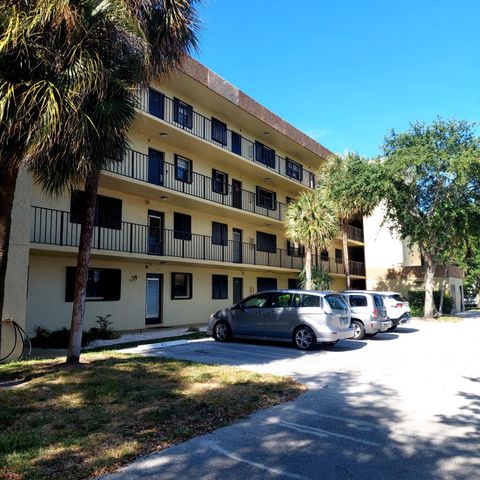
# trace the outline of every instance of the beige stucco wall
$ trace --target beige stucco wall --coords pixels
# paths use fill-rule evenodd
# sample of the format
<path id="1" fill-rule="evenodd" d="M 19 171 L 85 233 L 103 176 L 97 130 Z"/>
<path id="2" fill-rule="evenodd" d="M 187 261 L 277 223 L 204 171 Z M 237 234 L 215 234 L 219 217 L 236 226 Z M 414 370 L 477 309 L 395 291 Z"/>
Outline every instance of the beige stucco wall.
<path id="1" fill-rule="evenodd" d="M 5 294 L 3 318 L 14 320 L 23 328 L 25 327 L 28 268 L 30 219 L 29 219 L 31 199 L 31 176 L 23 172 L 18 178 L 13 210 L 8 262 L 6 276 Z M 0 358 L 10 352 L 14 344 L 14 329 L 11 323 L 2 322 L 2 341 Z M 11 358 L 16 358 L 21 352 L 22 347 L 20 343 Z"/>
<path id="2" fill-rule="evenodd" d="M 207 323 L 210 313 L 233 303 L 233 277 L 242 277 L 244 284 L 244 296 L 256 292 L 257 277 L 278 278 L 278 288 L 287 288 L 289 278 L 295 278 L 297 274 L 262 270 L 255 271 L 238 268 L 229 268 L 201 266 L 187 263 L 180 264 L 162 263 L 153 260 L 148 263 L 127 261 L 123 259 L 105 259 L 93 258 L 90 267 L 121 269 L 121 301 L 91 301 L 86 304 L 85 330 L 95 326 L 96 315 L 112 314 L 113 328 L 118 330 L 145 329 L 145 294 L 147 273 L 163 274 L 163 326 L 170 326 Z M 73 254 L 60 256 L 56 254 L 48 255 L 37 253 L 30 256 L 30 267 L 27 324 L 27 328 L 30 333 L 36 324 L 52 329 L 67 327 L 70 323 L 72 302 L 65 302 L 66 267 L 75 265 L 75 258 Z M 192 300 L 171 300 L 171 272 L 193 273 Z M 229 299 L 212 300 L 212 274 L 228 275 L 229 279 L 228 287 Z M 344 288 L 341 279 L 335 279 L 334 286 Z"/>

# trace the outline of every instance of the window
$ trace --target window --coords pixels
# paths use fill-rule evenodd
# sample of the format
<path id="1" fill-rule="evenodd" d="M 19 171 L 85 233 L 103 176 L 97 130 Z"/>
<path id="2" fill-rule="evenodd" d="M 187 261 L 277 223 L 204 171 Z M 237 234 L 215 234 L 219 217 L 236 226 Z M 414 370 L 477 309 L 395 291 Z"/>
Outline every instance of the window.
<path id="1" fill-rule="evenodd" d="M 375 307 L 379 308 L 383 308 L 384 307 L 384 303 L 382 297 L 378 295 L 373 295 L 373 296 Z"/>
<path id="2" fill-rule="evenodd" d="M 322 261 L 328 261 L 329 259 L 329 255 L 327 250 L 322 250 L 320 254 L 320 257 Z"/>
<path id="3" fill-rule="evenodd" d="M 150 88 L 149 91 L 149 113 L 154 116 L 163 120 L 164 116 L 164 96 L 162 93 Z"/>
<path id="4" fill-rule="evenodd" d="M 257 232 L 257 251 L 262 251 L 272 253 L 276 253 L 277 248 L 276 247 L 276 235 L 266 233 L 262 232 Z"/>
<path id="5" fill-rule="evenodd" d="M 212 190 L 217 193 L 225 195 L 228 193 L 228 176 L 226 173 L 213 169 L 212 172 Z"/>
<path id="6" fill-rule="evenodd" d="M 187 183 L 192 183 L 192 161 L 179 155 L 175 155 L 175 179 Z"/>
<path id="7" fill-rule="evenodd" d="M 241 155 L 242 138 L 241 135 L 236 132 L 231 131 L 232 139 L 232 153 L 234 153 L 238 155 Z"/>
<path id="8" fill-rule="evenodd" d="M 288 158 L 286 160 L 286 175 L 294 179 L 301 181 L 303 180 L 303 169 L 302 165 Z"/>
<path id="9" fill-rule="evenodd" d="M 245 300 L 242 306 L 242 307 L 247 309 L 250 308 L 268 308 L 270 304 L 270 294 L 259 294 L 261 295 L 256 295 L 249 298 Z"/>
<path id="10" fill-rule="evenodd" d="M 191 216 L 189 215 L 174 212 L 174 239 L 190 240 L 192 239 L 191 228 Z"/>
<path id="11" fill-rule="evenodd" d="M 257 291 L 260 292 L 267 290 L 276 290 L 277 288 L 277 279 L 275 278 L 257 277 Z"/>
<path id="12" fill-rule="evenodd" d="M 212 222 L 212 244 L 217 245 L 224 245 L 224 246 L 228 244 L 228 225 L 226 224 L 216 222 Z"/>
<path id="13" fill-rule="evenodd" d="M 313 173 L 309 172 L 309 184 L 310 188 L 314 189 L 316 184 L 315 180 L 315 177 Z"/>
<path id="14" fill-rule="evenodd" d="M 300 282 L 298 278 L 289 278 L 288 281 L 288 289 L 300 289 Z"/>
<path id="15" fill-rule="evenodd" d="M 339 295 L 326 295 L 325 299 L 333 311 L 334 309 L 343 311 L 347 310 L 347 304 L 346 304 L 344 299 Z"/>
<path id="16" fill-rule="evenodd" d="M 403 297 L 399 294 L 395 294 L 388 297 L 398 302 L 406 302 Z"/>
<path id="17" fill-rule="evenodd" d="M 228 299 L 228 275 L 212 275 L 212 299 Z"/>
<path id="18" fill-rule="evenodd" d="M 287 196 L 286 199 L 286 203 L 287 205 L 294 202 L 295 200 L 296 199 Z"/>
<path id="19" fill-rule="evenodd" d="M 272 168 L 275 168 L 276 162 L 275 150 L 268 147 L 257 141 L 255 143 L 255 155 L 256 161 L 265 165 Z"/>
<path id="20" fill-rule="evenodd" d="M 257 186 L 256 189 L 256 202 L 257 206 L 263 207 L 268 209 L 275 210 L 276 208 L 276 193 Z"/>
<path id="21" fill-rule="evenodd" d="M 348 297 L 349 303 L 351 307 L 367 307 L 368 305 L 367 297 L 363 295 L 349 295 Z"/>
<path id="22" fill-rule="evenodd" d="M 172 272 L 171 285 L 171 300 L 182 299 L 192 299 L 192 273 L 178 273 Z"/>
<path id="23" fill-rule="evenodd" d="M 343 263 L 343 253 L 341 249 L 335 249 L 335 257 L 336 263 Z"/>
<path id="24" fill-rule="evenodd" d="M 95 216 L 94 225 L 100 227 L 121 230 L 122 226 L 122 200 L 101 195 L 97 195 L 96 211 Z M 81 223 L 82 212 L 85 200 L 85 192 L 83 191 L 75 190 L 71 196 L 71 208 L 70 223 Z"/>
<path id="25" fill-rule="evenodd" d="M 304 257 L 305 255 L 305 247 L 301 246 L 298 244 L 287 240 L 287 255 L 299 257 Z"/>
<path id="26" fill-rule="evenodd" d="M 121 269 L 105 269 L 89 268 L 88 273 L 86 301 L 116 301 L 120 300 L 121 292 Z M 66 276 L 66 283 L 65 302 L 72 302 L 74 298 L 76 267 L 67 267 Z"/>
<path id="27" fill-rule="evenodd" d="M 219 120 L 212 117 L 211 122 L 211 140 L 217 142 L 223 146 L 227 146 L 227 125 Z"/>
<path id="28" fill-rule="evenodd" d="M 322 306 L 321 297 L 315 295 L 311 295 L 305 294 L 303 297 L 301 305 L 303 307 L 320 307 Z"/>
<path id="29" fill-rule="evenodd" d="M 192 128 L 193 120 L 193 107 L 177 98 L 174 98 L 173 104 L 174 114 L 174 121 L 184 127 L 190 129 Z"/>
<path id="30" fill-rule="evenodd" d="M 291 294 L 280 292 L 276 292 L 271 295 L 271 303 L 270 307 L 273 308 L 286 308 L 290 307 L 291 298 Z"/>

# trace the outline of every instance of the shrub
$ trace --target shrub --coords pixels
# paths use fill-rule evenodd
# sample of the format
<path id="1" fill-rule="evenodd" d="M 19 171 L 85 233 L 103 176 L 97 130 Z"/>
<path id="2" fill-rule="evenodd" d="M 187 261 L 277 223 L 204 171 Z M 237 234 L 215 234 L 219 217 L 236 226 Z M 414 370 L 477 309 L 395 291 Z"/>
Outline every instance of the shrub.
<path id="1" fill-rule="evenodd" d="M 409 291 L 407 294 L 407 299 L 409 302 L 411 308 L 411 312 L 412 316 L 423 316 L 424 314 L 425 290 L 419 291 Z M 453 302 L 451 296 L 445 293 L 443 304 L 443 314 L 451 314 L 453 307 Z M 434 291 L 434 303 L 437 310 L 438 310 L 440 303 L 440 299 L 441 291 Z"/>
<path id="2" fill-rule="evenodd" d="M 318 270 L 316 266 L 312 266 L 312 288 L 315 290 L 329 290 L 332 280 L 329 274 L 324 271 Z M 304 289 L 306 285 L 306 277 L 305 268 L 300 273 L 298 277 L 299 280 L 300 288 Z"/>
<path id="3" fill-rule="evenodd" d="M 68 348 L 70 333 L 70 329 L 64 327 L 64 328 L 51 331 L 41 326 L 34 326 L 34 336 L 31 340 L 32 346 L 38 348 L 64 349 Z M 114 339 L 119 337 L 118 333 L 111 330 L 109 326 L 113 323 L 107 319 L 111 316 L 109 315 L 101 316 L 99 314 L 97 322 L 100 327 L 94 327 L 87 331 L 84 331 L 82 337 L 82 346 L 84 347 L 93 340 L 102 339 L 100 340 Z"/>

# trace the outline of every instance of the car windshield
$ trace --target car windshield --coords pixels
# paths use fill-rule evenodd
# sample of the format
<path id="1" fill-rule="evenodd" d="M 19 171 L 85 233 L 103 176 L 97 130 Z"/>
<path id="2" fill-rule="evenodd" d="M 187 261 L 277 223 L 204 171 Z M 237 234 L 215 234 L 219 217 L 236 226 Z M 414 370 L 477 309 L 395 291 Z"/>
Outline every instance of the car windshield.
<path id="1" fill-rule="evenodd" d="M 393 294 L 395 295 L 391 295 L 390 298 L 398 302 L 406 302 L 405 298 L 404 300 L 403 297 L 399 294 Z"/>
<path id="2" fill-rule="evenodd" d="M 339 295 L 329 295 L 325 296 L 325 299 L 329 305 L 332 309 L 342 310 L 346 310 L 347 306 L 344 299 Z"/>

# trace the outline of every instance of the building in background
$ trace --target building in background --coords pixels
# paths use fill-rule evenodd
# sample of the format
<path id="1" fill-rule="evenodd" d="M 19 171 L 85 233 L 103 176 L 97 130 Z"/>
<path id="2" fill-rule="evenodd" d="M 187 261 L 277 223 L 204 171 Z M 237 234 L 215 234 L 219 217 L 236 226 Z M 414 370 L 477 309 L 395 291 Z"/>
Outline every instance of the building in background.
<path id="1" fill-rule="evenodd" d="M 98 315 L 110 314 L 115 330 L 135 330 L 153 327 L 198 324 L 206 323 L 211 313 L 259 290 L 294 287 L 304 262 L 302 249 L 286 241 L 283 222 L 287 203 L 303 190 L 315 187 L 315 173 L 331 152 L 193 59 L 188 59 L 170 80 L 141 92 L 139 107 L 130 135 L 130 147 L 121 163 L 111 165 L 101 176 L 87 294 L 85 329 L 93 328 Z M 80 235 L 79 210 L 83 192 L 77 191 L 59 198 L 48 197 L 23 173 L 18 185 L 13 219 L 11 252 L 7 275 L 6 317 L 14 319 L 31 333 L 35 325 L 53 329 L 70 326 L 77 247 Z M 353 287 L 366 288 L 362 220 L 352 223 L 348 231 Z M 346 287 L 340 239 L 329 252 L 319 252 L 314 260 L 319 269 L 329 272 L 333 279 L 332 288 L 340 291 Z M 3 341 L 11 341 L 6 332 Z"/>
<path id="2" fill-rule="evenodd" d="M 423 290 L 425 285 L 424 279 L 425 271 L 418 249 L 409 249 L 405 242 L 392 233 L 388 227 L 382 224 L 384 218 L 382 208 L 378 207 L 371 216 L 364 218 L 366 281 L 368 289 L 377 290 L 397 291 L 405 295 L 411 290 Z M 458 267 L 451 265 L 441 265 L 436 268 L 435 281 L 435 289 L 439 291 L 443 287 L 452 298 L 454 311 L 459 312 L 464 310 L 463 301 L 464 297 L 463 286 L 464 272 Z"/>

